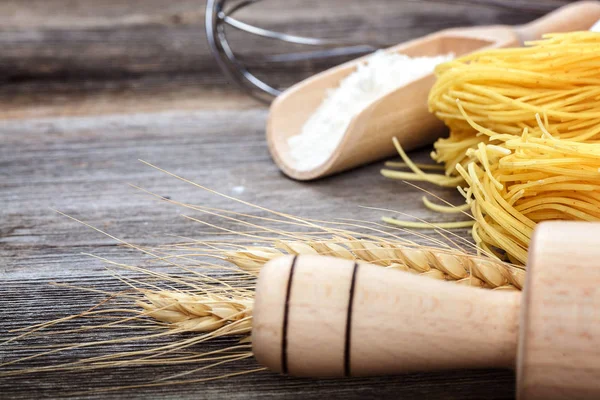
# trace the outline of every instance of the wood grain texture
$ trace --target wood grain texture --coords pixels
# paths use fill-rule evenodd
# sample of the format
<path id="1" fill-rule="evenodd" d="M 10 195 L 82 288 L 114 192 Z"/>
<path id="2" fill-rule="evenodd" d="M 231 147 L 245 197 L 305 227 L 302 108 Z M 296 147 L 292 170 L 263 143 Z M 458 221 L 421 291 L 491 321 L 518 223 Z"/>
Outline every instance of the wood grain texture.
<path id="1" fill-rule="evenodd" d="M 312 218 L 358 218 L 375 222 L 384 212 L 358 207 L 362 205 L 389 208 L 433 221 L 452 218 L 428 213 L 420 204 L 422 192 L 379 176 L 380 163 L 306 185 L 285 179 L 270 160 L 264 137 L 266 110 L 228 88 L 208 54 L 204 40 L 201 16 L 202 2 L 184 0 L 135 2 L 76 0 L 15 1 L 0 1 L 0 71 L 4 81 L 0 86 L 0 337 L 7 337 L 10 329 L 26 326 L 86 309 L 104 297 L 47 285 L 51 281 L 112 289 L 121 284 L 105 272 L 103 264 L 81 253 L 93 253 L 119 262 L 142 263 L 140 256 L 104 236 L 51 211 L 58 209 L 127 240 L 149 245 L 170 241 L 169 234 L 210 239 L 204 229 L 180 216 L 182 209 L 149 198 L 127 184 L 132 183 L 177 200 L 256 213 L 169 177 L 136 161 L 141 158 L 214 189 L 268 207 Z M 323 2 L 304 0 L 268 13 L 249 12 L 248 18 L 270 27 L 323 35 L 368 34 L 370 39 L 398 42 L 445 27 L 458 25 L 526 22 L 567 1 L 382 1 L 372 5 L 339 6 L 341 1 Z M 79 398 L 337 398 L 505 399 L 514 396 L 514 374 L 500 371 L 458 371 L 384 378 L 319 381 L 287 378 L 265 373 L 243 376 L 221 381 L 111 393 L 87 393 Z M 0 379 L 0 398 L 57 398 L 73 392 L 136 383 L 186 370 L 182 367 L 157 366 L 72 374 L 52 373 Z M 313 68 L 300 66 L 297 71 L 263 69 L 278 82 L 292 81 Z M 427 187 L 450 201 L 461 201 L 454 191 Z M 250 53 L 265 49 L 249 39 L 238 38 Z M 220 373 L 255 366 L 252 360 L 233 367 L 222 367 Z M 19 355 L 0 346 L 0 359 L 5 360 Z M 427 150 L 411 155 L 425 161 Z M 56 362 L 66 362 L 68 355 L 56 355 Z M 208 349 L 220 348 L 224 343 L 213 343 Z"/>
<path id="2" fill-rule="evenodd" d="M 222 78 L 210 54 L 205 37 L 203 17 L 204 1 L 180 0 L 165 3 L 156 0 L 139 2 L 76 0 L 27 1 L 11 0 L 0 3 L 0 15 L 9 17 L 0 20 L 0 72 L 3 80 L 19 81 L 31 79 L 136 76 L 147 74 L 187 73 L 209 81 Z M 343 38 L 392 45 L 445 28 L 459 26 L 524 23 L 568 2 L 559 0 L 532 3 L 524 0 L 506 2 L 486 0 L 442 1 L 437 0 L 415 1 L 382 0 L 370 3 L 367 11 L 360 1 L 330 1 L 306 0 L 295 2 L 272 0 L 258 4 L 238 13 L 241 19 L 265 28 L 318 37 Z M 321 61 L 282 66 L 258 65 L 258 72 L 279 84 L 287 84 L 315 71 L 328 67 L 330 63 Z M 251 57 L 269 52 L 279 53 L 297 49 L 288 45 L 256 38 L 233 31 L 230 36 L 234 50 Z"/>
<path id="3" fill-rule="evenodd" d="M 166 242 L 168 233 L 211 240 L 198 225 L 180 217 L 181 209 L 151 199 L 128 186 L 130 182 L 177 200 L 234 210 L 253 211 L 234 203 L 224 204 L 221 199 L 164 175 L 136 161 L 141 158 L 218 190 L 264 206 L 314 218 L 359 218 L 376 222 L 382 211 L 361 209 L 360 205 L 395 208 L 418 217 L 436 219 L 419 205 L 422 192 L 380 177 L 377 165 L 311 184 L 302 184 L 285 179 L 271 162 L 263 138 L 266 109 L 252 109 L 245 111 L 188 111 L 102 116 L 66 117 L 3 121 L 0 135 L 2 168 L 1 212 L 2 228 L 0 255 L 3 306 L 0 310 L 2 337 L 8 336 L 7 330 L 63 316 L 88 308 L 103 297 L 47 285 L 52 281 L 109 289 L 121 286 L 106 273 L 101 262 L 80 253 L 92 253 L 118 262 L 141 263 L 140 255 L 117 245 L 114 241 L 54 213 L 50 208 L 58 209 L 127 240 L 148 245 Z M 124 398 L 154 395 L 182 398 L 211 398 L 228 395 L 234 398 L 273 396 L 302 397 L 340 396 L 359 398 L 364 395 L 415 398 L 426 396 L 430 398 L 467 398 L 478 393 L 493 398 L 508 398 L 514 393 L 512 373 L 484 371 L 446 374 L 416 374 L 393 378 L 316 381 L 286 378 L 267 373 L 234 378 L 218 382 L 120 392 L 110 395 Z M 65 393 L 124 384 L 147 382 L 148 377 L 158 377 L 184 370 L 177 367 L 146 368 L 109 370 L 77 374 L 51 373 L 0 380 L 0 389 L 5 397 L 28 398 L 41 394 L 54 398 Z M 249 362 L 217 370 L 224 373 L 255 365 Z M 458 196 L 451 190 L 434 190 L 445 197 L 458 202 Z M 15 356 L 0 348 L 2 359 Z M 224 343 L 212 343 L 207 349 L 218 349 Z M 69 354 L 56 357 L 56 361 L 67 361 Z M 102 398 L 105 394 L 99 393 L 83 397 Z M 235 187 L 245 187 L 244 193 L 235 192 Z"/>

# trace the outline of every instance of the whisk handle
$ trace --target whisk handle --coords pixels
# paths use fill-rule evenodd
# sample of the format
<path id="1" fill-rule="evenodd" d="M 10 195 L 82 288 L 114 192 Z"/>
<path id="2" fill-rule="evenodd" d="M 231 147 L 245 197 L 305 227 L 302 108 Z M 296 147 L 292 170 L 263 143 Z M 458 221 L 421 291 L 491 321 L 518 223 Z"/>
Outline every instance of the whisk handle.
<path id="1" fill-rule="evenodd" d="M 357 264 L 352 261 L 322 256 L 282 257 L 272 261 L 263 268 L 257 285 L 252 334 L 253 350 L 258 361 L 273 370 L 299 376 L 325 377 L 330 376 L 360 376 L 459 368 L 496 367 L 514 367 L 517 345 L 520 292 L 496 292 L 453 284 L 368 264 Z"/>
<path id="2" fill-rule="evenodd" d="M 588 30 L 596 22 L 600 19 L 600 2 L 596 1 L 580 1 L 562 7 L 536 20 L 524 25 L 517 27 L 516 30 L 522 41 L 539 40 L 543 34 L 565 32 L 583 30 Z"/>

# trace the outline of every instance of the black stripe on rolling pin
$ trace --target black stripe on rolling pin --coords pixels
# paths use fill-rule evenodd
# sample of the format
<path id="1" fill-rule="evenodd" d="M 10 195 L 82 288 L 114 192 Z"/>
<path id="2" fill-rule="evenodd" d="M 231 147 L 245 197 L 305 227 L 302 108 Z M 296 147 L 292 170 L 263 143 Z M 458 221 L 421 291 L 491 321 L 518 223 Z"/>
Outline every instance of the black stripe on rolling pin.
<path id="1" fill-rule="evenodd" d="M 346 324 L 345 333 L 344 362 L 344 376 L 351 376 L 351 361 L 350 357 L 351 341 L 352 319 L 353 304 L 356 280 L 358 268 L 359 267 L 358 263 L 355 263 L 353 269 L 349 293 L 349 298 L 348 303 Z"/>
<path id="2" fill-rule="evenodd" d="M 287 352 L 288 342 L 287 337 L 288 329 L 288 325 L 289 303 L 291 292 L 293 277 L 297 260 L 297 256 L 294 256 L 291 264 L 286 293 L 283 319 L 282 336 L 281 361 L 281 370 L 283 374 L 287 374 L 288 372 Z"/>

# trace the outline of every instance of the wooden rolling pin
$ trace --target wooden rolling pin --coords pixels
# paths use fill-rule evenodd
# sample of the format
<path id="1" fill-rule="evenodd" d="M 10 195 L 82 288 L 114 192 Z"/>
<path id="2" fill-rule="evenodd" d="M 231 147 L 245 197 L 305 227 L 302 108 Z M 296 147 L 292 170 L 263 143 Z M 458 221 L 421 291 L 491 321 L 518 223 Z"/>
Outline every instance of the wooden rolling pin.
<path id="1" fill-rule="evenodd" d="M 292 375 L 318 377 L 375 375 L 462 368 L 516 368 L 518 399 L 600 399 L 600 224 L 564 222 L 546 222 L 538 226 L 531 246 L 524 292 L 494 291 L 452 284 L 408 273 L 336 258 L 313 256 L 286 257 L 274 260 L 263 268 L 257 285 L 252 336 L 253 348 L 257 361 L 273 370 Z"/>

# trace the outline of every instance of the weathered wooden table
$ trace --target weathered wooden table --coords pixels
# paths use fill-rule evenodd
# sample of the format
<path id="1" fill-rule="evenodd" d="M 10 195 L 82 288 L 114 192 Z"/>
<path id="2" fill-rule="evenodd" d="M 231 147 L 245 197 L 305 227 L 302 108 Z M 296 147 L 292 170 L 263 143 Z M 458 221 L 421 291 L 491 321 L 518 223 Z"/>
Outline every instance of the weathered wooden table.
<path id="1" fill-rule="evenodd" d="M 102 299 L 102 295 L 75 291 L 46 284 L 51 281 L 98 287 L 115 285 L 101 263 L 81 253 L 92 253 L 118 261 L 136 263 L 136 254 L 121 247 L 115 241 L 53 212 L 58 209 L 131 242 L 150 245 L 160 243 L 169 235 L 211 239 L 196 225 L 180 217 L 178 208 L 154 200 L 127 185 L 133 183 L 175 200 L 248 212 L 253 211 L 182 183 L 137 161 L 141 158 L 226 194 L 281 211 L 318 219 L 353 218 L 376 221 L 383 212 L 359 207 L 365 205 L 395 209 L 418 217 L 441 220 L 422 209 L 419 190 L 380 177 L 377 164 L 313 183 L 294 182 L 281 175 L 271 161 L 263 139 L 267 109 L 228 86 L 209 55 L 203 33 L 203 2 L 194 0 L 129 2 L 78 0 L 0 2 L 0 244 L 0 337 L 11 336 L 7 331 L 84 310 Z M 216 398 L 278 397 L 301 398 L 427 398 L 432 399 L 513 398 L 514 376 L 506 371 L 459 371 L 367 379 L 313 380 L 282 377 L 266 372 L 211 382 L 93 394 L 94 388 L 143 383 L 174 368 L 158 366 L 73 373 L 47 373 L 0 379 L 0 398 L 59 397 L 69 392 L 92 391 L 80 397 L 101 398 Z M 274 29 L 289 29 L 300 34 L 353 36 L 394 43 L 450 26 L 501 23 L 523 23 L 561 5 L 567 1 L 399 1 L 357 2 L 304 0 L 295 2 L 266 2 L 245 14 L 249 20 Z M 276 83 L 289 83 L 327 65 L 303 64 L 294 68 L 262 69 Z M 251 38 L 237 37 L 239 47 L 250 53 L 260 53 L 265 47 Z M 427 188 L 450 200 L 459 200 L 454 191 Z M 253 366 L 252 361 L 224 368 L 224 373 Z M 0 346 L 0 360 L 10 359 L 9 348 Z M 66 357 L 58 354 L 52 360 L 63 363 Z M 413 156 L 426 158 L 426 150 Z M 23 366 L 36 366 L 34 359 Z M 41 343 L 52 344 L 52 336 Z"/>

